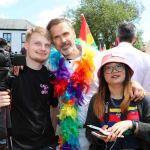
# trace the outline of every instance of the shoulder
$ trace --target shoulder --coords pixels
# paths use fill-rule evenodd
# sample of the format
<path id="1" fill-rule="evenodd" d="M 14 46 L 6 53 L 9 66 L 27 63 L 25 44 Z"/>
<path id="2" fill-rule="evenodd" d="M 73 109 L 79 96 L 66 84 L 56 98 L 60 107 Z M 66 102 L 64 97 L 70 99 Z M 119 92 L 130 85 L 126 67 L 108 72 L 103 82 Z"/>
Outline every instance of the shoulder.
<path id="1" fill-rule="evenodd" d="M 150 105 L 150 95 L 145 95 L 145 96 L 142 101 L 143 101 L 144 104 L 146 104 Z"/>
<path id="2" fill-rule="evenodd" d="M 90 105 L 93 105 L 96 99 L 96 94 L 94 94 L 91 99 L 90 101 Z"/>
<path id="3" fill-rule="evenodd" d="M 56 78 L 55 74 L 51 71 L 49 71 L 49 76 L 50 80 L 54 81 Z"/>
<path id="4" fill-rule="evenodd" d="M 150 95 L 145 95 L 143 99 L 142 100 L 138 100 L 137 103 L 139 105 L 143 107 L 150 107 Z"/>
<path id="5" fill-rule="evenodd" d="M 50 80 L 54 80 L 55 78 L 55 76 L 53 72 L 47 69 L 47 67 L 43 66 L 42 69 L 42 73 L 46 75 L 44 76 L 47 76 Z"/>
<path id="6" fill-rule="evenodd" d="M 47 67 L 43 65 L 42 68 L 43 70 L 48 71 Z"/>
<path id="7" fill-rule="evenodd" d="M 47 67 L 43 65 L 41 71 L 43 73 L 49 73 L 50 72 L 47 68 Z"/>
<path id="8" fill-rule="evenodd" d="M 149 110 L 150 106 L 150 96 L 148 95 L 147 95 L 141 100 L 137 101 L 137 104 L 140 117 L 140 120 L 144 120 L 143 119 L 145 120 L 147 117 L 150 118 L 148 117 L 150 113 L 150 108 Z"/>

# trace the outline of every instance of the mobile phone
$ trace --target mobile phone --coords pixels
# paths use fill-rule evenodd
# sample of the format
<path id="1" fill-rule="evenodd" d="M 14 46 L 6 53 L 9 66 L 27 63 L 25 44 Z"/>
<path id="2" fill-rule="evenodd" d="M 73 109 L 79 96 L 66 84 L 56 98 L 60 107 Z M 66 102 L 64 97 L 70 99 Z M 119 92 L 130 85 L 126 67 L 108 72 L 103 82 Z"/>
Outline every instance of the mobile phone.
<path id="1" fill-rule="evenodd" d="M 87 125 L 88 127 L 96 130 L 100 133 L 99 134 L 105 135 L 106 136 L 110 135 L 110 132 L 106 131 L 99 127 L 92 125 Z"/>
<path id="2" fill-rule="evenodd" d="M 90 133 L 98 138 L 103 138 L 108 137 L 106 135 L 98 133 L 98 132 L 93 131 Z"/>
<path id="3" fill-rule="evenodd" d="M 91 133 L 96 136 L 98 137 L 102 136 L 100 137 L 104 137 L 105 135 L 105 137 L 111 134 L 111 133 L 99 127 L 92 125 L 87 125 L 88 127 L 94 129 L 98 131 L 99 132 L 92 131 Z M 124 138 L 124 136 L 122 135 L 119 137 L 117 138 Z"/>

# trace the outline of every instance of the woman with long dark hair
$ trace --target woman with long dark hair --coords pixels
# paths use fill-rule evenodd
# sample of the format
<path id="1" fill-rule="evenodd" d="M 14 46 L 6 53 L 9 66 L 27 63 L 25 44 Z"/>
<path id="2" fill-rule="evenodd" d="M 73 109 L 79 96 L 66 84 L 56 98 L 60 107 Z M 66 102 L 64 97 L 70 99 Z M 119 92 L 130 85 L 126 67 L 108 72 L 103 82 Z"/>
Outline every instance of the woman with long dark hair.
<path id="1" fill-rule="evenodd" d="M 101 65 L 98 72 L 99 83 L 99 87 L 97 92 L 92 98 L 89 107 L 86 121 L 85 126 L 86 124 L 86 136 L 91 144 L 89 150 L 107 150 L 105 149 L 113 150 L 120 150 L 124 149 L 135 150 L 148 150 L 150 145 L 150 96 L 145 96 L 143 100 L 140 100 L 136 102 L 132 101 L 130 96 L 131 88 L 131 78 L 134 72 L 130 66 L 123 57 L 118 54 L 114 53 L 108 53 L 103 57 Z M 89 128 L 89 125 L 93 125 L 102 128 L 106 132 L 106 136 L 102 134 L 96 130 Z"/>

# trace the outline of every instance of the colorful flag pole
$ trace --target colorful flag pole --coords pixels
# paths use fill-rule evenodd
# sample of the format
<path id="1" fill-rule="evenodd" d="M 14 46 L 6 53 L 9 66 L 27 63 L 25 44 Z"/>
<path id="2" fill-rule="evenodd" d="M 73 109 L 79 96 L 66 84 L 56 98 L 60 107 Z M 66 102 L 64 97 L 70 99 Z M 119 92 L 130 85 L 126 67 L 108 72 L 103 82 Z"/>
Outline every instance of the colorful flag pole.
<path id="1" fill-rule="evenodd" d="M 97 47 L 93 37 L 90 31 L 89 27 L 87 23 L 84 15 L 82 13 L 81 15 L 82 21 L 80 31 L 79 38 L 84 41 L 88 44 L 95 47 L 97 50 Z"/>

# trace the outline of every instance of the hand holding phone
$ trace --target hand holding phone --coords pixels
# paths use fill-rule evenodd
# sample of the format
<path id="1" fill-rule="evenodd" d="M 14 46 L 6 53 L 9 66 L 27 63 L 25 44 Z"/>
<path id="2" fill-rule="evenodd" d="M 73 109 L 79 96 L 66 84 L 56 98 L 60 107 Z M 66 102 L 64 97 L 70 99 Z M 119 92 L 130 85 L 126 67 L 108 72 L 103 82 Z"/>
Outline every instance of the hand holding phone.
<path id="1" fill-rule="evenodd" d="M 110 135 L 110 132 L 107 131 L 99 127 L 91 125 L 87 125 L 88 127 L 98 131 L 98 133 L 106 136 Z"/>
<path id="2" fill-rule="evenodd" d="M 99 127 L 92 125 L 87 125 L 88 127 L 93 129 L 98 131 L 96 132 L 97 131 L 92 131 L 91 134 L 92 134 L 99 138 L 103 138 L 108 136 L 112 133 L 110 132 L 109 132 Z M 123 135 L 118 138 L 123 138 L 124 136 Z"/>
<path id="3" fill-rule="evenodd" d="M 104 135 L 98 132 L 93 131 L 90 133 L 98 138 L 104 138 L 108 136 L 106 135 Z"/>

